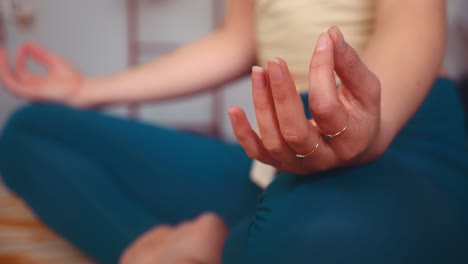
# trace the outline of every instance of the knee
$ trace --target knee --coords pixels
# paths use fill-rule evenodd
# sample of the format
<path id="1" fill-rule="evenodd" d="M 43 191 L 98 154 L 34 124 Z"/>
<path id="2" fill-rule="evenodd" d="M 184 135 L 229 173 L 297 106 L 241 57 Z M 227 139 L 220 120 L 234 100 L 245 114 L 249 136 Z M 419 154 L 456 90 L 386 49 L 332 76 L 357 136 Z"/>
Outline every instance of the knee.
<path id="1" fill-rule="evenodd" d="M 29 125 L 34 119 L 36 119 L 35 115 L 37 106 L 35 105 L 25 105 L 20 108 L 13 113 L 8 119 L 5 125 L 1 134 L 0 141 L 0 154 L 1 160 L 8 155 L 9 150 L 17 143 L 18 137 Z"/>
<path id="2" fill-rule="evenodd" d="M 56 106 L 48 104 L 32 104 L 23 106 L 14 112 L 9 118 L 6 123 L 0 136 L 0 170 L 5 178 L 8 173 L 4 172 L 14 165 L 21 165 L 21 149 L 28 145 L 24 141 L 24 137 L 28 135 L 28 133 L 32 131 L 39 125 L 41 121 L 51 116 L 51 111 L 55 111 Z"/>
<path id="3" fill-rule="evenodd" d="M 58 113 L 65 111 L 66 107 L 58 105 L 50 104 L 39 103 L 35 104 L 28 104 L 21 107 L 12 114 L 7 121 L 4 128 L 2 133 L 1 138 L 3 142 L 9 142 L 15 139 L 15 135 L 17 135 L 22 132 L 27 131 L 33 130 L 45 124 L 50 122 L 54 117 Z"/>
<path id="4" fill-rule="evenodd" d="M 7 121 L 2 135 L 2 138 L 16 134 L 16 132 L 29 129 L 42 123 L 47 120 L 50 120 L 54 116 L 51 114 L 61 111 L 62 106 L 51 104 L 44 104 L 28 104 L 21 107 L 12 114 Z"/>

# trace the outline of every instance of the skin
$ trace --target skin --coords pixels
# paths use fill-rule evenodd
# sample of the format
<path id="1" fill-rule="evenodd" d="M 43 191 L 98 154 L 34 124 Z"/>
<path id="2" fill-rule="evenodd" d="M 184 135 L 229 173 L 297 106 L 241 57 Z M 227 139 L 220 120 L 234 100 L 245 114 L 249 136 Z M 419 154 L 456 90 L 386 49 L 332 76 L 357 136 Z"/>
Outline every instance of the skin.
<path id="1" fill-rule="evenodd" d="M 133 243 L 122 255 L 119 264 L 150 264 L 154 263 L 163 264 L 216 264 L 221 263 L 221 254 L 224 241 L 228 233 L 227 227 L 220 218 L 213 214 L 207 213 L 194 220 L 184 222 L 174 227 L 166 226 L 160 226 L 149 231 L 144 234 Z"/>
<path id="2" fill-rule="evenodd" d="M 345 41 L 339 29 L 332 27 L 328 32 L 321 34 L 311 61 L 309 74 L 311 86 L 309 90 L 309 108 L 315 120 L 308 120 L 305 115 L 291 75 L 288 70 L 286 62 L 276 58 L 268 61 L 268 69 L 254 68 L 252 75 L 253 98 L 260 132 L 260 137 L 252 130 L 242 110 L 234 106 L 229 111 L 235 135 L 250 157 L 272 165 L 283 171 L 303 174 L 335 167 L 348 165 L 356 160 L 365 158 L 363 154 L 376 138 L 379 131 L 380 109 L 380 83 L 376 76 L 367 68 L 354 51 Z M 349 117 L 349 124 L 345 132 L 330 141 L 323 139 L 322 134 L 334 134 L 346 125 Z M 302 160 L 296 158 L 295 153 L 310 153 L 318 143 L 319 147 L 309 156 Z M 343 81 L 340 89 L 336 89 L 334 70 Z M 354 67 L 348 67 L 347 63 L 352 60 Z"/>
<path id="3" fill-rule="evenodd" d="M 445 47 L 445 1 L 437 0 L 414 0 L 410 1 L 398 0 L 381 0 L 376 2 L 376 20 L 375 31 L 362 55 L 363 64 L 353 49 L 342 40 L 342 34 L 334 27 L 320 37 L 326 44 L 324 49 L 315 50 L 310 67 L 309 107 L 315 121 L 307 121 L 299 108 L 300 103 L 284 61 L 277 59 L 270 60 L 264 74 L 269 76 L 267 84 L 263 84 L 260 69 L 253 72 L 252 85 L 257 88 L 267 86 L 271 93 L 265 93 L 260 89 L 254 89 L 253 94 L 255 110 L 260 131 L 260 137 L 254 133 L 240 108 L 234 107 L 229 109 L 232 126 L 238 140 L 250 157 L 271 165 L 283 171 L 299 174 L 306 174 L 338 167 L 363 164 L 376 159 L 385 151 L 401 128 L 415 112 L 427 94 L 435 78 L 440 71 Z M 332 134 L 342 130 L 350 119 L 348 129 L 332 141 L 325 141 L 318 134 Z M 338 91 L 334 89 L 333 68 L 343 81 Z M 314 153 L 303 160 L 297 160 L 294 154 L 309 154 L 315 147 L 318 141 L 321 145 Z M 332 56 L 332 51 L 351 54 L 342 60 Z M 288 77 L 282 79 L 278 77 L 278 64 Z M 334 47 L 330 43 L 332 38 L 335 42 Z"/>
<path id="4" fill-rule="evenodd" d="M 306 119 L 285 62 L 279 58 L 272 58 L 265 69 L 255 67 L 252 72 L 252 90 L 260 136 L 254 133 L 241 108 L 231 107 L 229 111 L 234 133 L 249 156 L 274 166 L 281 170 L 301 174 L 306 174 L 338 167 L 359 165 L 374 160 L 384 152 L 398 132 L 414 113 L 427 94 L 435 78 L 441 70 L 445 43 L 445 0 L 376 0 L 375 30 L 360 58 L 346 42 L 338 29 L 333 27 L 321 36 L 311 60 L 309 75 L 310 110 L 314 117 L 313 121 Z M 94 79 L 85 79 L 64 59 L 32 43 L 24 44 L 19 50 L 14 67 L 9 66 L 5 50 L 0 48 L 0 74 L 5 86 L 12 94 L 30 101 L 51 101 L 85 108 L 113 104 L 163 100 L 203 91 L 248 72 L 255 59 L 255 49 L 253 11 L 253 0 L 231 0 L 228 6 L 225 22 L 218 30 L 194 43 L 180 49 L 159 60 L 110 76 Z M 143 236 L 161 237 L 161 241 L 135 242 L 131 249 L 143 244 L 145 249 L 133 254 L 135 258 L 152 260 L 155 250 L 149 250 L 153 244 L 163 256 L 166 252 L 177 255 L 171 261 L 210 263 L 202 256 L 187 255 L 185 249 L 194 245 L 183 243 L 182 247 L 169 237 L 183 237 L 189 241 L 198 237 L 195 233 L 178 231 L 180 226 L 167 232 L 157 228 Z M 31 73 L 25 66 L 26 59 L 33 59 L 44 65 L 48 70 L 46 74 Z M 331 141 L 325 141 L 322 135 L 335 133 L 346 126 L 349 117 L 349 125 L 345 131 Z M 314 149 L 318 141 L 320 144 L 316 151 L 302 161 L 296 158 L 295 153 L 305 154 Z M 333 79 L 333 69 L 340 76 L 343 85 L 336 91 Z M 214 247 L 206 255 L 214 253 L 218 242 L 206 242 Z M 219 61 L 228 61 L 229 67 L 219 67 Z"/>

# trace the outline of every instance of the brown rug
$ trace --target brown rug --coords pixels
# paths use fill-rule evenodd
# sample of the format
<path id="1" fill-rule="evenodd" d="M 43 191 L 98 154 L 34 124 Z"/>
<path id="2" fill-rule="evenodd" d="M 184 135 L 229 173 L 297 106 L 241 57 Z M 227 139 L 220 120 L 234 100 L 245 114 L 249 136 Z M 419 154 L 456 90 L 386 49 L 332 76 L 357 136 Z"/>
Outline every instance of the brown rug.
<path id="1" fill-rule="evenodd" d="M 27 206 L 17 197 L 7 190 L 3 183 L 0 180 L 0 263 L 7 264 L 92 264 L 92 261 L 54 233 L 38 220 Z"/>

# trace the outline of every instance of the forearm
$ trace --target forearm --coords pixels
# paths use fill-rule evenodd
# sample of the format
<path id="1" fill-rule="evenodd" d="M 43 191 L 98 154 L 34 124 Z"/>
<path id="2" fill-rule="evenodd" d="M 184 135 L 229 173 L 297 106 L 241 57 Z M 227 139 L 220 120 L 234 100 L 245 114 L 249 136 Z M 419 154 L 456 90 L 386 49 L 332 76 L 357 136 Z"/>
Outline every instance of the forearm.
<path id="1" fill-rule="evenodd" d="M 371 70 L 377 75 L 381 82 L 382 87 L 381 104 L 381 132 L 376 145 L 376 151 L 381 152 L 388 146 L 399 131 L 415 112 L 429 91 L 435 78 L 440 70 L 445 46 L 445 5 L 443 0 L 421 0 L 401 1 L 397 4 L 389 2 L 394 0 L 381 1 L 378 11 L 375 32 L 363 54 L 363 59 Z"/>
<path id="2" fill-rule="evenodd" d="M 254 47 L 249 43 L 235 38 L 235 34 L 231 34 L 223 30 L 219 30 L 187 46 L 181 48 L 155 61 L 142 65 L 121 73 L 106 77 L 87 80 L 84 84 L 84 88 L 76 99 L 76 105 L 87 107 L 123 103 L 133 103 L 145 101 L 156 101 L 199 92 L 219 85 L 224 82 L 237 77 L 247 72 L 254 59 Z"/>

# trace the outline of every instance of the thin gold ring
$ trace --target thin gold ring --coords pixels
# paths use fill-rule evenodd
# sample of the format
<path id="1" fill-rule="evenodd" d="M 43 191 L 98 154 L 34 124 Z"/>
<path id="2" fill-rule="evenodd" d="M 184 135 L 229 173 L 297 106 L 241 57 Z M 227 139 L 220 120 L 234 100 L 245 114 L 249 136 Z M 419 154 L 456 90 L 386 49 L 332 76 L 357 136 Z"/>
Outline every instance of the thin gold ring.
<path id="1" fill-rule="evenodd" d="M 319 137 L 315 146 L 314 149 L 310 152 L 306 154 L 296 154 L 296 157 L 302 160 L 303 159 L 309 156 L 315 152 L 318 148 L 320 144 L 320 137 Z"/>
<path id="2" fill-rule="evenodd" d="M 350 122 L 349 113 L 347 116 L 347 122 L 343 129 L 342 128 L 339 132 L 332 134 L 326 134 L 325 136 L 326 140 L 331 141 L 332 141 L 334 137 L 338 136 L 347 130 L 348 126 Z"/>

